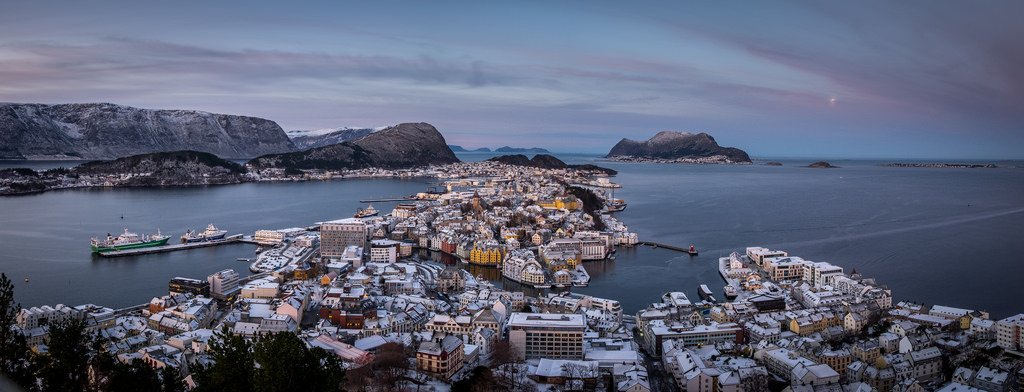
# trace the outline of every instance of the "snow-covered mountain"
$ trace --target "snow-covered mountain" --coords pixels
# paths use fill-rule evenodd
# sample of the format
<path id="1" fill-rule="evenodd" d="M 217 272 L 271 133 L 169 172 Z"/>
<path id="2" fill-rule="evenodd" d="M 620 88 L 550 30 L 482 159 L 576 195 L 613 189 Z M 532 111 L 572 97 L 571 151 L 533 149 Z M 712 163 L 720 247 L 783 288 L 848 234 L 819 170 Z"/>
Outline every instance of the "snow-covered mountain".
<path id="1" fill-rule="evenodd" d="M 298 149 L 302 150 L 334 144 L 359 139 L 368 135 L 371 133 L 385 129 L 386 127 L 368 128 L 370 127 L 343 127 L 339 128 L 330 128 L 314 130 L 298 130 L 288 131 L 287 134 Z"/>
<path id="2" fill-rule="evenodd" d="M 190 110 L 161 110 L 143 109 L 107 103 L 67 104 L 52 105 L 34 104 L 0 103 L 0 159 L 110 159 L 148 153 L 187 150 L 211 153 L 223 158 L 248 158 L 266 154 L 293 151 L 295 147 L 278 124 L 272 121 L 254 117 L 219 114 Z"/>

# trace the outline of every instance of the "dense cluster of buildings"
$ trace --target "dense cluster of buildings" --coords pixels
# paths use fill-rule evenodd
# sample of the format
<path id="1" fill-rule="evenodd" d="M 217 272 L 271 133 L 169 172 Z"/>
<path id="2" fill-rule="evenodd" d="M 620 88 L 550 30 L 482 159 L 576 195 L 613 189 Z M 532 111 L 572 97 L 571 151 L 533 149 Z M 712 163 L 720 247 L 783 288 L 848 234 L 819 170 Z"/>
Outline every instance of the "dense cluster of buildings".
<path id="1" fill-rule="evenodd" d="M 80 319 L 102 337 L 106 348 L 123 361 L 140 359 L 157 368 L 171 366 L 187 376 L 192 365 L 210 361 L 207 343 L 221 327 L 246 338 L 274 332 L 294 332 L 311 347 L 321 347 L 338 356 L 351 369 L 370 363 L 383 346 L 396 343 L 411 349 L 410 370 L 444 383 L 462 379 L 477 365 L 492 365 L 492 357 L 509 356 L 514 364 L 493 369 L 499 374 L 519 372 L 540 389 L 579 390 L 722 392 L 755 390 L 832 391 L 1008 391 L 1024 380 L 1024 363 L 1021 359 L 1024 314 L 995 320 L 983 311 L 894 301 L 891 290 L 857 273 L 829 263 L 806 260 L 783 251 L 754 247 L 719 259 L 719 271 L 725 283 L 723 302 L 707 292 L 692 301 L 683 291 L 671 291 L 636 314 L 625 314 L 618 301 L 559 290 L 530 295 L 506 285 L 503 289 L 455 264 L 438 263 L 423 255 L 445 253 L 464 263 L 493 268 L 501 277 L 537 288 L 584 286 L 588 283 L 587 261 L 613 258 L 616 247 L 636 244 L 637 236 L 605 211 L 590 211 L 566 183 L 595 183 L 594 173 L 567 169 L 536 169 L 487 162 L 454 164 L 430 174 L 445 180 L 445 191 L 422 193 L 413 201 L 399 203 L 389 214 L 326 221 L 307 228 L 259 231 L 252 237 L 265 249 L 253 264 L 253 275 L 244 277 L 232 270 L 219 271 L 203 279 L 174 278 L 167 293 L 137 307 L 115 310 L 94 305 L 37 307 L 21 310 L 17 325 L 37 350 L 45 350 L 49 323 L 72 318 Z"/>

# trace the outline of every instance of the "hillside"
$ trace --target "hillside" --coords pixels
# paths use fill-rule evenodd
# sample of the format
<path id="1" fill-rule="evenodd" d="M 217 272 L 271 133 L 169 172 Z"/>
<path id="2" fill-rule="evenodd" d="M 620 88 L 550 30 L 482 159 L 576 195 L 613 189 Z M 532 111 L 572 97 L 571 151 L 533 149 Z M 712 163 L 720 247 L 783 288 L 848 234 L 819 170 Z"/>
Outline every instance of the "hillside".
<path id="1" fill-rule="evenodd" d="M 369 134 L 361 139 L 290 153 L 264 155 L 252 160 L 246 164 L 256 169 L 277 168 L 296 170 L 330 170 L 357 169 L 373 167 L 393 169 L 452 163 L 459 161 L 436 128 L 426 123 L 404 123 Z"/>

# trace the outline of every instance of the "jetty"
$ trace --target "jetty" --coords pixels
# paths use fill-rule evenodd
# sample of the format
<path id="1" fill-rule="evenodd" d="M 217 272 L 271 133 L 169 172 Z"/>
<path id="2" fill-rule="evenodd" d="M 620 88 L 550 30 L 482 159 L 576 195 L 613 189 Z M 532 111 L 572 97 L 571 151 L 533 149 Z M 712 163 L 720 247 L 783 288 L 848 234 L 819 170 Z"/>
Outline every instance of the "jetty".
<path id="1" fill-rule="evenodd" d="M 681 252 L 689 254 L 693 256 L 699 255 L 698 254 L 697 250 L 688 248 L 654 242 L 648 241 L 640 241 L 636 244 L 650 246 L 656 248 L 663 248 L 667 249 Z"/>
<path id="2" fill-rule="evenodd" d="M 359 200 L 360 203 L 389 202 L 409 201 L 413 201 L 418 200 L 414 197 L 410 197 L 395 197 L 387 198 L 369 199 Z"/>
<path id="3" fill-rule="evenodd" d="M 237 243 L 241 243 L 245 242 L 242 234 L 238 234 L 219 240 L 198 242 L 177 244 L 131 249 L 97 252 L 99 256 L 108 258 L 132 256 L 161 253 L 223 245 Z"/>

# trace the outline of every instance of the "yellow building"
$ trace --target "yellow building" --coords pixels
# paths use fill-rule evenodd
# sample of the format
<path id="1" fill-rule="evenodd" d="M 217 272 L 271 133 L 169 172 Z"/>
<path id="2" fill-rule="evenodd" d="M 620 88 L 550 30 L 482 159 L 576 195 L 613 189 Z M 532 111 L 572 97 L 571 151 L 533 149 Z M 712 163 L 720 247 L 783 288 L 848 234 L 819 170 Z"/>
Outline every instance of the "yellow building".
<path id="1" fill-rule="evenodd" d="M 483 248 L 475 246 L 469 253 L 469 263 L 479 265 L 488 265 L 493 266 L 498 264 L 504 258 L 503 252 L 498 248 Z"/>
<path id="2" fill-rule="evenodd" d="M 558 209 L 575 210 L 581 207 L 580 203 L 577 198 L 571 197 L 561 197 L 551 200 L 541 200 L 536 203 L 543 208 L 550 209 Z"/>

